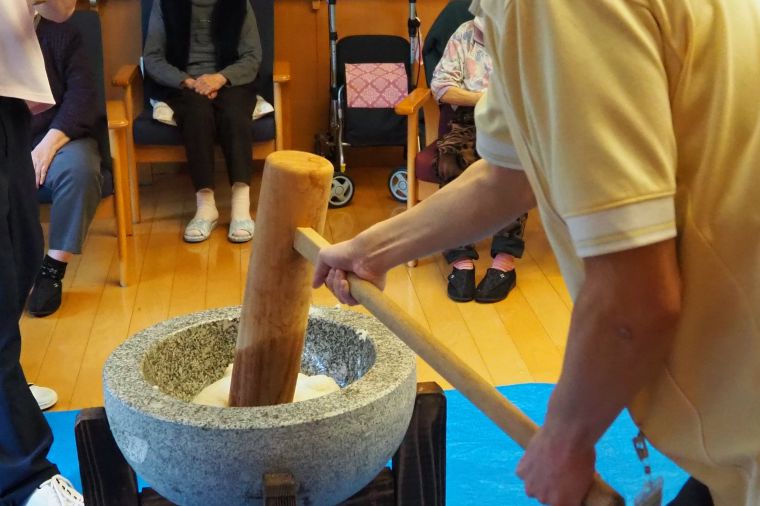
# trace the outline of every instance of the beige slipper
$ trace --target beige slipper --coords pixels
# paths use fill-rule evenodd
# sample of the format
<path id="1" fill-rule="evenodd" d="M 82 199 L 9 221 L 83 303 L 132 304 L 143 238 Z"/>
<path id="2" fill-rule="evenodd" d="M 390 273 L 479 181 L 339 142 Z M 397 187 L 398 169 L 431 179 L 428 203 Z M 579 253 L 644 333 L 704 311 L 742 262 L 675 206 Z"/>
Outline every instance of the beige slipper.
<path id="1" fill-rule="evenodd" d="M 244 243 L 249 241 L 252 239 L 254 231 L 254 221 L 251 219 L 242 219 L 240 220 L 231 220 L 228 232 L 228 240 L 234 243 Z M 243 236 L 239 234 L 241 231 L 245 233 Z"/>
<path id="2" fill-rule="evenodd" d="M 208 239 L 211 233 L 217 224 L 217 220 L 212 221 L 201 218 L 193 218 L 188 224 L 185 229 L 183 238 L 186 242 L 193 243 L 197 243 L 202 242 Z M 198 232 L 196 233 L 190 233 L 192 232 Z"/>

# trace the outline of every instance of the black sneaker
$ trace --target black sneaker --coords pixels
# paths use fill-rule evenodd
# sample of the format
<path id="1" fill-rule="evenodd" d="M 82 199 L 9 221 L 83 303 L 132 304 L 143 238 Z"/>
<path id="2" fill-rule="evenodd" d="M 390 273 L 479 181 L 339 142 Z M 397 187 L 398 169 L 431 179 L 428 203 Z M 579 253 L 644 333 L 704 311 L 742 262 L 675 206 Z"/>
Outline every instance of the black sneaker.
<path id="1" fill-rule="evenodd" d="M 475 269 L 461 269 L 453 268 L 448 277 L 448 284 L 447 291 L 449 298 L 457 302 L 467 302 L 473 300 L 475 293 Z"/>
<path id="2" fill-rule="evenodd" d="M 516 274 L 515 270 L 505 272 L 499 269 L 489 268 L 484 277 L 478 285 L 474 297 L 477 302 L 484 303 L 494 303 L 505 299 L 516 283 Z"/>
<path id="3" fill-rule="evenodd" d="M 48 316 L 58 310 L 61 304 L 62 296 L 62 282 L 65 272 L 65 266 L 61 269 L 43 263 L 43 264 L 35 280 L 34 286 L 28 301 L 27 307 L 29 314 L 38 317 Z"/>

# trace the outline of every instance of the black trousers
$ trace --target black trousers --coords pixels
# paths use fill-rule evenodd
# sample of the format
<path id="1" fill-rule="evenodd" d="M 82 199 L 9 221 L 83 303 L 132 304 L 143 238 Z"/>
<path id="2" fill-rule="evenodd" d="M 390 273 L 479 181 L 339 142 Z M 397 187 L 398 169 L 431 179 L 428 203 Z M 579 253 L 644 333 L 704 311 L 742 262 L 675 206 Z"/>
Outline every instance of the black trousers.
<path id="1" fill-rule="evenodd" d="M 249 184 L 253 166 L 251 151 L 252 140 L 251 122 L 256 100 L 256 93 L 253 84 L 237 86 L 225 86 L 220 89 L 215 99 L 211 100 L 189 89 L 181 89 L 172 97 L 166 101 L 174 111 L 176 121 L 182 133 L 188 160 L 188 167 L 196 191 L 205 188 L 214 188 L 214 145 L 217 141 L 222 149 L 226 162 L 230 184 L 238 182 Z"/>
<path id="2" fill-rule="evenodd" d="M 525 245 L 523 237 L 527 218 L 527 214 L 525 214 L 495 234 L 492 239 L 490 253 L 492 258 L 501 253 L 505 253 L 517 258 L 521 258 L 524 252 Z M 467 258 L 474 260 L 478 259 L 479 256 L 474 245 L 470 244 L 451 249 L 445 250 L 443 253 L 444 257 L 448 263 L 452 263 L 460 259 Z"/>
<path id="3" fill-rule="evenodd" d="M 15 506 L 21 504 L 39 484 L 59 471 L 46 458 L 53 439 L 51 431 L 28 387 L 20 363 L 21 338 L 18 323 L 43 255 L 43 242 L 31 154 L 31 144 L 29 126 L 30 115 L 26 104 L 19 100 L 0 97 L 0 506 Z"/>

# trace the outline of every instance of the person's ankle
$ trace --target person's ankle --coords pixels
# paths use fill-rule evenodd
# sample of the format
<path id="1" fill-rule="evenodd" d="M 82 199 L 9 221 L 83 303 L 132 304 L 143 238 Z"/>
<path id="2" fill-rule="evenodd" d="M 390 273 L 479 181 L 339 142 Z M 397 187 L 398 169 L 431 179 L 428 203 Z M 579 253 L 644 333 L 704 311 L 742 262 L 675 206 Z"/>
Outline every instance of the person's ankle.
<path id="1" fill-rule="evenodd" d="M 452 267 L 459 270 L 472 270 L 475 268 L 474 263 L 472 259 L 468 257 L 458 259 L 451 263 Z"/>
<path id="2" fill-rule="evenodd" d="M 60 250 L 50 249 L 47 254 L 47 256 L 55 260 L 65 263 L 69 263 L 73 257 L 74 254 L 70 252 L 64 250 Z"/>
<path id="3" fill-rule="evenodd" d="M 196 192 L 196 212 L 194 218 L 200 219 L 211 222 L 218 220 L 219 214 L 215 201 L 214 191 L 209 188 L 205 188 Z"/>
<path id="4" fill-rule="evenodd" d="M 514 258 L 512 255 L 505 253 L 498 253 L 493 259 L 491 266 L 491 268 L 499 270 L 503 272 L 507 272 L 511 271 L 515 269 Z"/>
<path id="5" fill-rule="evenodd" d="M 250 207 L 250 188 L 248 184 L 237 182 L 232 185 L 231 192 L 231 221 L 251 220 Z"/>

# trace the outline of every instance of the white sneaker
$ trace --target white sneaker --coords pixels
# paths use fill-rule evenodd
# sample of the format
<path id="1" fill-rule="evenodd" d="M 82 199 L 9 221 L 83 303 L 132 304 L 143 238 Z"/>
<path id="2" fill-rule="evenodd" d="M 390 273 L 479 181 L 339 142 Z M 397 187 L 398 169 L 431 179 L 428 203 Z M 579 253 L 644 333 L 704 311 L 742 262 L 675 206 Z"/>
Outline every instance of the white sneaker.
<path id="1" fill-rule="evenodd" d="M 60 475 L 56 475 L 39 485 L 22 506 L 84 506 L 84 501 L 82 496 L 71 484 L 67 479 Z"/>
<path id="2" fill-rule="evenodd" d="M 32 384 L 28 384 L 30 389 L 41 410 L 45 410 L 50 408 L 55 405 L 58 399 L 57 393 L 52 389 Z"/>

